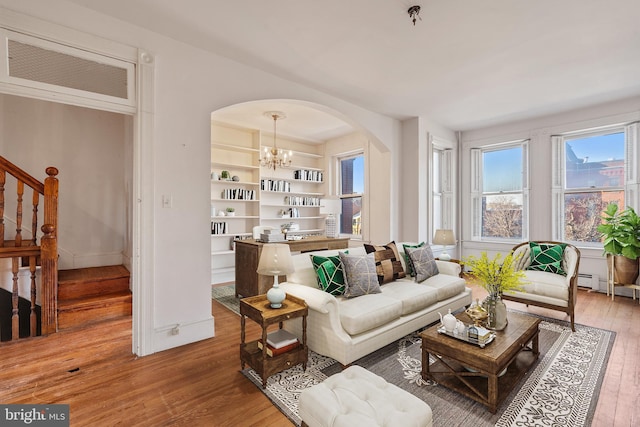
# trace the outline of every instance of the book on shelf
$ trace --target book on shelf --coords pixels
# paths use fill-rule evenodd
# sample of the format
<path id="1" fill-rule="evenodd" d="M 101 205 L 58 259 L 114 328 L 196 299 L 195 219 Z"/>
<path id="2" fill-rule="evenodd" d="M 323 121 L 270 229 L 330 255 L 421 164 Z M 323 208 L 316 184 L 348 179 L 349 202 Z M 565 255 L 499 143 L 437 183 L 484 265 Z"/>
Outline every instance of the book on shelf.
<path id="1" fill-rule="evenodd" d="M 267 335 L 267 344 L 271 346 L 276 349 L 289 345 L 298 341 L 296 336 L 290 332 L 284 329 L 279 329 L 273 332 L 272 332 Z"/>
<path id="2" fill-rule="evenodd" d="M 300 342 L 296 339 L 296 341 L 288 345 L 279 348 L 275 348 L 268 344 L 267 343 L 267 347 L 266 352 L 268 356 L 273 357 L 288 352 L 297 348 L 300 346 Z M 257 344 L 259 349 L 262 350 L 263 346 L 262 339 L 260 339 Z"/>

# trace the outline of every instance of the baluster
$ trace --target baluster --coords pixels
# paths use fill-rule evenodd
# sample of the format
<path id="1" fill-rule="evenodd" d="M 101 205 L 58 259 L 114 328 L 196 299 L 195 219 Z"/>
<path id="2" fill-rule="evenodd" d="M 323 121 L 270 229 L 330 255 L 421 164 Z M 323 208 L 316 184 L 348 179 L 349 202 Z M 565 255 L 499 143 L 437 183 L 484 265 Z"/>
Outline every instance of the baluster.
<path id="1" fill-rule="evenodd" d="M 37 245 L 37 228 L 38 220 L 37 216 L 38 212 L 39 194 L 34 188 L 32 202 L 33 206 L 32 227 L 32 245 L 35 246 Z"/>
<path id="2" fill-rule="evenodd" d="M 30 336 L 34 338 L 37 334 L 37 326 L 36 303 L 37 290 L 36 285 L 36 256 L 29 256 L 29 262 L 31 282 L 31 292 L 30 331 Z"/>
<path id="3" fill-rule="evenodd" d="M 0 247 L 4 247 L 5 234 L 4 217 L 4 210 L 5 202 L 4 193 L 6 178 L 6 171 L 2 170 L 0 173 Z"/>
<path id="4" fill-rule="evenodd" d="M 22 244 L 22 224 L 23 204 L 24 182 L 18 179 L 17 186 L 17 202 L 16 223 L 16 227 L 15 246 L 19 248 Z"/>
<path id="5" fill-rule="evenodd" d="M 12 340 L 19 340 L 19 296 L 18 279 L 18 275 L 19 257 L 12 257 L 12 271 L 13 275 L 12 300 Z"/>

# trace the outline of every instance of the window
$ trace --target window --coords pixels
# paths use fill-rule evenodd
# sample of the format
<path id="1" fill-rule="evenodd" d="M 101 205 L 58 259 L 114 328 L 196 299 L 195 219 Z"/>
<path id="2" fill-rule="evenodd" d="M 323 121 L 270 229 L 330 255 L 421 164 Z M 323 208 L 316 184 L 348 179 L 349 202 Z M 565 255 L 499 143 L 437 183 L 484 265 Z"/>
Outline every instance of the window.
<path id="1" fill-rule="evenodd" d="M 527 207 L 528 195 L 526 166 L 528 151 L 528 140 L 510 143 L 490 146 L 472 150 L 472 178 L 473 236 L 474 240 L 501 240 L 505 239 L 521 241 L 527 239 L 528 233 L 526 220 L 528 211 Z"/>
<path id="2" fill-rule="evenodd" d="M 556 235 L 560 240 L 590 244 L 600 244 L 601 234 L 596 230 L 601 221 L 601 215 L 607 204 L 615 203 L 622 208 L 628 204 L 626 182 L 626 178 L 636 175 L 627 170 L 627 153 L 634 152 L 635 148 L 631 138 L 627 138 L 627 130 L 623 127 L 614 127 L 593 132 L 579 132 L 568 135 L 553 137 L 554 150 L 558 155 L 556 162 L 557 174 L 554 180 L 556 185 L 555 209 L 558 220 Z"/>
<path id="3" fill-rule="evenodd" d="M 340 234 L 345 235 L 362 238 L 362 197 L 364 193 L 364 154 L 360 153 L 359 154 L 338 158 L 339 182 L 339 196 L 341 200 L 341 211 L 339 223 Z"/>
<path id="4" fill-rule="evenodd" d="M 431 166 L 432 174 L 431 178 L 432 186 L 431 191 L 432 199 L 431 218 L 433 230 L 442 229 L 455 229 L 454 188 L 454 184 L 453 180 L 454 170 L 455 154 L 453 150 L 449 148 L 443 148 L 434 144 L 432 150 L 432 161 Z"/>

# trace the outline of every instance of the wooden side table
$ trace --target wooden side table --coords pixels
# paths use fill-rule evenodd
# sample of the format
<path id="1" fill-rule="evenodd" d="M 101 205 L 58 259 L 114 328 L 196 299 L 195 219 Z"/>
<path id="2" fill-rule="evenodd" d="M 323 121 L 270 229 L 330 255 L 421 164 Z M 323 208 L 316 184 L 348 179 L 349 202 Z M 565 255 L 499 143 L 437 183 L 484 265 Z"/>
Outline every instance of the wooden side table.
<path id="1" fill-rule="evenodd" d="M 306 327 L 308 308 L 304 300 L 288 295 L 280 308 L 276 309 L 272 308 L 265 295 L 258 295 L 240 300 L 241 327 L 241 339 L 240 348 L 241 370 L 247 364 L 261 376 L 264 389 L 266 385 L 268 377 L 298 364 L 302 362 L 305 371 L 308 358 L 308 350 L 306 342 Z M 262 329 L 262 343 L 267 343 L 267 330 L 270 325 L 278 324 L 281 330 L 284 321 L 296 318 L 302 318 L 302 341 L 300 347 L 273 357 L 267 355 L 267 346 L 263 345 L 261 350 L 258 346 L 258 340 L 246 342 L 245 326 L 247 317 L 260 325 Z"/>

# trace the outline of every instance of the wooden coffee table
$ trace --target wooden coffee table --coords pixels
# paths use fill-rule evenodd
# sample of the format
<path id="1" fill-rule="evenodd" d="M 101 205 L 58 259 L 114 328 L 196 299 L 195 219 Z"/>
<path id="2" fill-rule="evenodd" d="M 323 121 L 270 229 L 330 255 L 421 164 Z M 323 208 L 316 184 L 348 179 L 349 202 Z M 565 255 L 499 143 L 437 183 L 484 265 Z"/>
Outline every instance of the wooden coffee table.
<path id="1" fill-rule="evenodd" d="M 472 399 L 485 405 L 494 414 L 497 408 L 537 359 L 539 354 L 538 337 L 540 319 L 511 312 L 508 315 L 508 326 L 502 331 L 498 331 L 494 340 L 483 348 L 437 332 L 440 324 L 435 325 L 420 333 L 422 340 L 422 378 L 433 380 Z M 455 316 L 467 324 L 473 323 L 464 312 Z M 438 359 L 431 367 L 428 362 L 430 353 Z"/>

